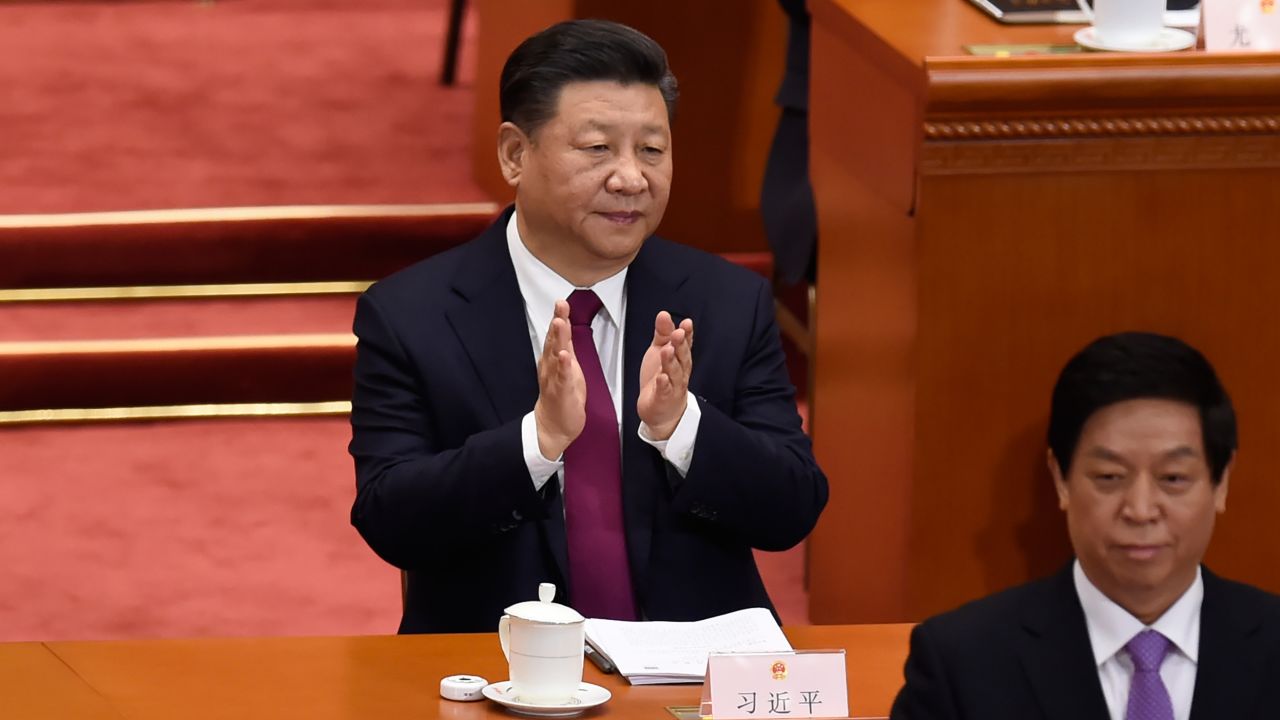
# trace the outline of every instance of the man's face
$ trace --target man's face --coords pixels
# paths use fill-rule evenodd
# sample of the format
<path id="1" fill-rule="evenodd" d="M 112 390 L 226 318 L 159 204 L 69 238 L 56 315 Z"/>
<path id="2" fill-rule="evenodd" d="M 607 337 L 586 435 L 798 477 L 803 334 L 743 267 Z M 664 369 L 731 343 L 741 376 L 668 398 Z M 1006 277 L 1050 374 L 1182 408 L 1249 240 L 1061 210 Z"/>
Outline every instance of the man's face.
<path id="1" fill-rule="evenodd" d="M 666 106 L 659 90 L 654 86 L 600 81 L 568 83 L 559 94 L 557 114 L 525 139 L 513 162 L 515 173 L 507 177 L 517 189 L 518 220 L 522 237 L 533 253 L 568 279 L 577 283 L 593 282 L 616 273 L 633 259 L 644 241 L 657 228 L 667 204 L 672 176 L 671 136 Z"/>
<path id="2" fill-rule="evenodd" d="M 1067 477 L 1062 477 L 1056 462 L 1050 461 L 1061 508 L 1066 511 L 1070 538 L 1085 574 L 1104 594 L 1148 623 L 1162 612 L 1189 587 L 1209 543 L 1217 513 L 1224 511 L 1228 484 L 1226 471 L 1220 484 L 1213 486 L 1203 444 L 1198 410 L 1188 403 L 1158 399 L 1135 399 L 1098 409 L 1085 423 Z"/>

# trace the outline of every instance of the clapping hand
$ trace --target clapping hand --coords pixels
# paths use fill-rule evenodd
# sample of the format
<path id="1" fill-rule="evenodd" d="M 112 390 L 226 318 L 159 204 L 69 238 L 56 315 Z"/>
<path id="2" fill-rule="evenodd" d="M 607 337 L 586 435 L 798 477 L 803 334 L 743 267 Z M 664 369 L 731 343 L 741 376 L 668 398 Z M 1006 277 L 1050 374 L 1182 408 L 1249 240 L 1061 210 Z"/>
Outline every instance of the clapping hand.
<path id="1" fill-rule="evenodd" d="M 638 417 L 647 425 L 650 436 L 655 440 L 667 440 L 683 416 L 687 403 L 689 380 L 692 370 L 693 321 L 686 318 L 677 327 L 668 311 L 660 311 L 656 317 L 654 337 L 642 360 L 640 372 L 640 390 L 637 406 Z"/>
<path id="2" fill-rule="evenodd" d="M 538 364 L 539 395 L 534 411 L 540 453 L 547 459 L 557 460 L 582 431 L 585 424 L 586 385 L 584 376 L 574 353 L 569 318 L 569 305 L 565 300 L 558 300 Z"/>

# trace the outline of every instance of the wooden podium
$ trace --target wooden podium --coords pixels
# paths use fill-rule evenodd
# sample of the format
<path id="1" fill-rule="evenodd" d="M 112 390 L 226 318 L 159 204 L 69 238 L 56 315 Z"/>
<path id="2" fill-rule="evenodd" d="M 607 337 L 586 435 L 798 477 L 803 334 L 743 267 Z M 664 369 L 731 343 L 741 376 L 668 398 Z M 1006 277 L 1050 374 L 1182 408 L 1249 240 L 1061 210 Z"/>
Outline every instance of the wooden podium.
<path id="1" fill-rule="evenodd" d="M 1271 479 L 1270 450 L 1280 446 L 1280 213 L 1280 56 L 1186 52 L 1166 56 L 1105 54 L 996 58 L 965 56 L 963 45 L 979 43 L 1069 42 L 1076 27 L 1004 27 L 961 0 L 813 0 L 812 168 L 820 225 L 814 428 L 817 457 L 831 479 L 831 502 L 811 541 L 811 616 L 816 623 L 912 621 L 1059 568 L 1071 554 L 1045 465 L 1045 433 L 1051 384 L 1068 357 L 1097 335 L 1133 328 L 1176 334 L 1197 346 L 1215 363 L 1235 401 L 1241 428 L 1241 453 L 1207 563 L 1220 573 L 1280 592 L 1279 483 Z"/>

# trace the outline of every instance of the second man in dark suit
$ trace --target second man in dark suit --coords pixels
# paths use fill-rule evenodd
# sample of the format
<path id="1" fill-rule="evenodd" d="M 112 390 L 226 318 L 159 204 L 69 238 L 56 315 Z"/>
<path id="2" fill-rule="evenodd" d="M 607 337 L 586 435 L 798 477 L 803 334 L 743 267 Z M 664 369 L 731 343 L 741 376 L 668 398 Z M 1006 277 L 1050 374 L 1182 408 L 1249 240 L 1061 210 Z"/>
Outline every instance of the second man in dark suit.
<path id="1" fill-rule="evenodd" d="M 1054 388 L 1049 429 L 1049 465 L 1077 559 L 1055 576 L 995 595 L 923 622 L 913 631 L 905 684 L 893 707 L 892 718 L 904 720 L 980 719 L 985 720 L 1202 720 L 1275 718 L 1280 711 L 1280 598 L 1218 577 L 1201 565 L 1218 514 L 1224 511 L 1237 442 L 1236 421 L 1231 402 L 1209 362 L 1197 351 L 1176 339 L 1144 333 L 1127 333 L 1098 339 L 1069 361 Z"/>

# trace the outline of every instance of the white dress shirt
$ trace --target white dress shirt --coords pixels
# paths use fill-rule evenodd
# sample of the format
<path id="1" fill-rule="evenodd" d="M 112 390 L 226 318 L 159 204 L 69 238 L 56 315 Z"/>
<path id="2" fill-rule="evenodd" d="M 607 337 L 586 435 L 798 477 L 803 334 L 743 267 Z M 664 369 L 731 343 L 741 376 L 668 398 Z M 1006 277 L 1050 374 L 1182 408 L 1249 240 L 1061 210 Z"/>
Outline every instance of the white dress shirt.
<path id="1" fill-rule="evenodd" d="M 540 358 L 557 300 L 566 299 L 575 289 L 591 289 L 601 299 L 604 308 L 591 322 L 593 338 L 613 403 L 621 434 L 623 382 L 623 347 L 626 301 L 626 268 L 588 288 L 578 288 L 557 274 L 532 254 L 520 238 L 514 211 L 506 228 L 508 247 L 523 300 L 535 362 Z M 655 449 L 684 477 L 690 467 L 701 413 L 695 397 L 689 393 L 685 411 L 668 441 L 651 440 L 647 425 L 641 421 L 638 431 L 640 438 Z M 540 490 L 553 474 L 557 476 L 563 490 L 563 458 L 547 459 L 541 454 L 534 414 L 532 410 L 522 419 L 522 438 L 523 452 L 535 489 Z"/>
<path id="2" fill-rule="evenodd" d="M 1200 633 L 1200 614 L 1204 591 L 1201 574 L 1198 567 L 1194 582 L 1174 604 L 1149 627 L 1106 596 L 1088 579 L 1077 559 L 1073 568 L 1074 584 L 1085 615 L 1088 633 L 1111 720 L 1125 720 L 1130 686 L 1135 666 L 1123 647 L 1135 636 L 1146 629 L 1156 630 L 1173 643 L 1160 669 L 1160 675 L 1170 696 L 1175 720 L 1189 720 L 1196 676 Z"/>

